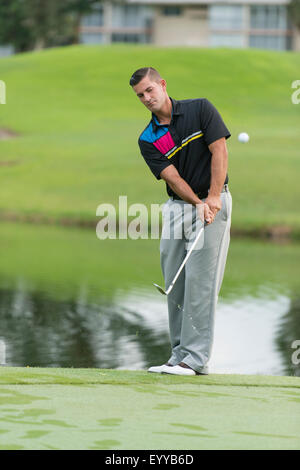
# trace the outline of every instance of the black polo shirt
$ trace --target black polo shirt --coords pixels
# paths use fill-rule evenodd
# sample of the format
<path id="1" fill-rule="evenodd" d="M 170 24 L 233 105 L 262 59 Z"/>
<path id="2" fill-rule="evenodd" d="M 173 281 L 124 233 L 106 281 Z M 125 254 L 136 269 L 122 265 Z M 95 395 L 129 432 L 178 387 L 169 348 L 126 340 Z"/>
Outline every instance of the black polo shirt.
<path id="1" fill-rule="evenodd" d="M 142 154 L 151 171 L 157 179 L 161 179 L 160 174 L 170 164 L 174 165 L 183 179 L 188 183 L 196 194 L 207 192 L 210 186 L 211 172 L 211 153 L 208 147 L 211 143 L 223 137 L 228 139 L 231 135 L 216 108 L 206 98 L 175 101 L 170 97 L 172 104 L 172 117 L 169 125 L 160 125 L 156 116 L 152 112 L 152 119 L 139 137 L 138 143 Z M 167 184 L 167 194 L 173 197 L 174 193 Z M 228 182 L 227 174 L 224 184 Z"/>

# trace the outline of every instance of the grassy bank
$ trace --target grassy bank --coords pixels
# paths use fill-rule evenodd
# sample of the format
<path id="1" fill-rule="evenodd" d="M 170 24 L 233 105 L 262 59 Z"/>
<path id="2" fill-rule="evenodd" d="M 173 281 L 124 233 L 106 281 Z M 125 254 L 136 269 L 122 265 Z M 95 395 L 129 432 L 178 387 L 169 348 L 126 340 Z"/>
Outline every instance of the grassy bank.
<path id="1" fill-rule="evenodd" d="M 133 289 L 145 288 L 157 293 L 152 286 L 153 282 L 164 283 L 159 263 L 159 240 L 99 240 L 94 231 L 75 228 L 38 226 L 28 224 L 2 223 L 0 237 L 0 279 L 3 287 L 15 289 L 18 284 L 22 291 L 22 285 L 31 291 L 41 291 L 57 299 L 77 298 L 83 287 L 85 300 L 91 302 L 112 298 L 118 291 L 129 292 Z M 231 243 L 226 266 L 226 275 L 222 286 L 221 295 L 223 299 L 246 295 L 259 296 L 261 289 L 270 289 L 269 295 L 276 292 L 297 296 L 300 286 L 298 273 L 300 260 L 300 255 L 297 243 L 280 244 L 270 243 L 261 240 L 235 239 Z"/>
<path id="2" fill-rule="evenodd" d="M 4 368 L 0 368 L 1 449 L 201 449 L 300 449 L 299 406 L 300 379 L 295 377 L 251 376 L 241 375 L 218 375 L 191 377 L 183 377 L 153 374 L 142 371 L 79 369 Z"/>
<path id="3" fill-rule="evenodd" d="M 298 177 L 300 166 L 299 154 L 300 138 L 298 130 L 300 125 L 299 107 L 291 103 L 291 84 L 297 77 L 300 64 L 300 54 L 253 50 L 199 49 L 161 49 L 145 46 L 128 46 L 117 45 L 106 47 L 68 47 L 18 55 L 0 59 L 0 79 L 7 83 L 7 104 L 0 108 L 0 128 L 8 128 L 18 133 L 14 139 L 0 141 L 0 176 L 1 192 L 0 215 L 5 218 L 32 216 L 34 221 L 48 220 L 64 222 L 69 220 L 97 222 L 96 209 L 100 203 L 112 203 L 118 208 L 119 195 L 128 195 L 128 204 L 145 203 L 150 211 L 150 203 L 162 203 L 166 198 L 164 183 L 155 181 L 139 153 L 137 142 L 138 135 L 149 120 L 149 114 L 134 95 L 128 84 L 128 80 L 133 71 L 147 62 L 158 68 L 167 80 L 169 95 L 177 99 L 205 96 L 217 106 L 232 134 L 228 142 L 230 157 L 230 188 L 234 198 L 233 229 L 239 231 L 261 231 L 284 227 L 299 235 L 300 231 L 300 214 L 293 208 L 300 195 Z M 237 141 L 237 134 L 242 131 L 250 133 L 250 141 L 246 146 Z"/>

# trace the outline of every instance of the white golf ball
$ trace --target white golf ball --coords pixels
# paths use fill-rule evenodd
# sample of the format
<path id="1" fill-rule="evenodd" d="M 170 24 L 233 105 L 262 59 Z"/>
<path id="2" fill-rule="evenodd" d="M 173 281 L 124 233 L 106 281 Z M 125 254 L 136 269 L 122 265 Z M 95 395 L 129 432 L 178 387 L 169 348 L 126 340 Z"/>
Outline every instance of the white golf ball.
<path id="1" fill-rule="evenodd" d="M 239 134 L 238 139 L 239 141 L 243 143 L 247 143 L 249 140 L 249 135 L 247 133 L 243 132 Z"/>

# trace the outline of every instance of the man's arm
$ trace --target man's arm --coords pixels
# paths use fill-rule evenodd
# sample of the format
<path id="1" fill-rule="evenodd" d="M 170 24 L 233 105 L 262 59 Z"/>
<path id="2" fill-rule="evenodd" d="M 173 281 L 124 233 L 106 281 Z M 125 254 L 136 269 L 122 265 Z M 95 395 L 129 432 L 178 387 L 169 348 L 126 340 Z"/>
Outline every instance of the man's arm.
<path id="1" fill-rule="evenodd" d="M 213 214 L 206 203 L 204 204 L 194 192 L 187 182 L 180 176 L 175 166 L 171 164 L 160 173 L 160 177 L 165 180 L 172 190 L 176 194 L 185 201 L 197 207 L 200 218 L 203 220 L 203 211 L 204 213 L 204 218 L 209 225 L 213 220 Z"/>
<path id="2" fill-rule="evenodd" d="M 221 208 L 221 199 L 220 195 L 225 181 L 228 167 L 228 153 L 226 145 L 226 140 L 223 136 L 223 138 L 219 139 L 212 143 L 208 146 L 210 151 L 212 155 L 211 162 L 211 181 L 209 194 L 206 200 L 206 204 L 207 203 L 214 214 L 215 215 Z"/>

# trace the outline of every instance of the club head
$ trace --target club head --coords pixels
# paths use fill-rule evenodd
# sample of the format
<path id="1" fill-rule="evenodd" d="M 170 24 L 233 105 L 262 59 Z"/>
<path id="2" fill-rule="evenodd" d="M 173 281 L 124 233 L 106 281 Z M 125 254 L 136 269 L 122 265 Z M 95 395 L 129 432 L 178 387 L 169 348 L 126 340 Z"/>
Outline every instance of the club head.
<path id="1" fill-rule="evenodd" d="M 164 289 L 158 285 L 154 283 L 153 285 L 157 288 L 160 293 L 164 295 L 167 295 L 166 291 Z"/>

